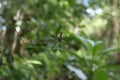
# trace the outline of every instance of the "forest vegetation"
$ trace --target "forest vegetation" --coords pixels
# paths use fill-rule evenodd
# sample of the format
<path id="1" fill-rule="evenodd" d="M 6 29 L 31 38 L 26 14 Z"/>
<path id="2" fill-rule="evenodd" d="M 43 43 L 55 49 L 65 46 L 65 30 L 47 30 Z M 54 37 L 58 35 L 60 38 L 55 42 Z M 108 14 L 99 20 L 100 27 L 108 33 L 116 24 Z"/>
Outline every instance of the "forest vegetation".
<path id="1" fill-rule="evenodd" d="M 120 0 L 0 0 L 0 80 L 120 80 Z"/>

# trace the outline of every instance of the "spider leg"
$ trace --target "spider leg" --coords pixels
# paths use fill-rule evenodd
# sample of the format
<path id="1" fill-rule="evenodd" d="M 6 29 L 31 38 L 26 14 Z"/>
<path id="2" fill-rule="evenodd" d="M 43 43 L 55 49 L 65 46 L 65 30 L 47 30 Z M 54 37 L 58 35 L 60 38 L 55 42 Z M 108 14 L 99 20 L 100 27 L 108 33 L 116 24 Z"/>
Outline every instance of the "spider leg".
<path id="1" fill-rule="evenodd" d="M 62 41 L 60 41 L 60 53 L 62 49 Z"/>
<path id="2" fill-rule="evenodd" d="M 61 44 L 65 44 L 65 43 L 62 39 Z"/>
<path id="3" fill-rule="evenodd" d="M 58 42 L 58 40 L 53 44 L 52 48 L 56 47 L 55 46 Z"/>
<path id="4" fill-rule="evenodd" d="M 66 44 L 65 43 L 64 39 L 63 41 L 62 39 L 60 42 L 60 52 L 62 49 L 62 45 Z"/>

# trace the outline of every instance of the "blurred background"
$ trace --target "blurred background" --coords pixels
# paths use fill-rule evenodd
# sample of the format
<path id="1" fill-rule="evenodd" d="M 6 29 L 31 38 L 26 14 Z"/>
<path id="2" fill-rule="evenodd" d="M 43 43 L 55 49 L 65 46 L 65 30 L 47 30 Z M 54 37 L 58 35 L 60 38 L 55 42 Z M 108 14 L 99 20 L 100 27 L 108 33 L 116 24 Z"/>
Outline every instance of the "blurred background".
<path id="1" fill-rule="evenodd" d="M 119 80 L 120 78 L 120 35 L 120 0 L 0 0 L 0 80 Z"/>

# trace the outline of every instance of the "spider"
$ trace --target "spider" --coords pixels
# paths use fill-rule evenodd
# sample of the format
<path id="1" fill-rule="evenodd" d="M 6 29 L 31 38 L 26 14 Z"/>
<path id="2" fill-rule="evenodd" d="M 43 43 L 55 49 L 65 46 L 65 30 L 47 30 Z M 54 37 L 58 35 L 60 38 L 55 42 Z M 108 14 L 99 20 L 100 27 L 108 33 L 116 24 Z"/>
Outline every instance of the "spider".
<path id="1" fill-rule="evenodd" d="M 60 44 L 60 52 L 61 50 L 63 39 L 63 33 L 61 31 L 57 37 L 57 41 L 53 44 L 52 48 L 54 48 L 59 42 Z"/>

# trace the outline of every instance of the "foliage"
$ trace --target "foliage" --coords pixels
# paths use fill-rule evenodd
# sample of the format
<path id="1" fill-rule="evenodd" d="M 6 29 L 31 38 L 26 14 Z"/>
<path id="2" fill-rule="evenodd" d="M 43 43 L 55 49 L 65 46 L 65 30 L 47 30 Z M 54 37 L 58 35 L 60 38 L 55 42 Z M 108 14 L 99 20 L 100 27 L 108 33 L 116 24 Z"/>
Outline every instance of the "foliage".
<path id="1" fill-rule="evenodd" d="M 116 58 L 114 53 L 118 52 L 120 51 L 119 42 L 119 35 L 118 37 L 119 28 L 117 26 L 119 19 L 116 18 L 119 17 L 119 12 L 116 6 L 115 2 L 110 1 L 109 3 L 105 0 L 91 0 L 85 3 L 86 0 L 13 0 L 1 0 L 0 5 L 1 10 L 0 11 L 0 39 L 1 37 L 0 44 L 0 80 L 80 80 L 84 78 L 86 80 L 119 80 L 119 70 L 120 66 L 115 64 Z"/>

